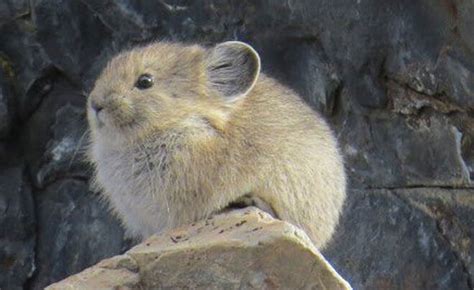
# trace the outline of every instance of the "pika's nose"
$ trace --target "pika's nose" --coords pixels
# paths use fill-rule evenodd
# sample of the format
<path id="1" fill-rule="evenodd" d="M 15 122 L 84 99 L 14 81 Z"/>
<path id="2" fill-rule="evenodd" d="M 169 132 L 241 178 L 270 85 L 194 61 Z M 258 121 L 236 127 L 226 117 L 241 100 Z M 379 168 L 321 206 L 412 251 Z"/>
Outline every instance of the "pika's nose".
<path id="1" fill-rule="evenodd" d="M 103 106 L 98 104 L 96 101 L 92 100 L 91 103 L 91 107 L 95 112 L 97 114 L 101 111 L 103 110 Z"/>

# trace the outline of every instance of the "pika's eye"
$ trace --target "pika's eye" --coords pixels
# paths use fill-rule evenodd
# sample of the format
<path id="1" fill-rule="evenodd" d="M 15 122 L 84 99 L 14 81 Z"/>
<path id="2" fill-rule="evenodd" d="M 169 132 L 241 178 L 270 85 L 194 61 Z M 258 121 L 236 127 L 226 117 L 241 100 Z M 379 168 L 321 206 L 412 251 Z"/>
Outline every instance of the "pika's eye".
<path id="1" fill-rule="evenodd" d="M 138 79 L 135 84 L 135 88 L 136 87 L 141 90 L 147 89 L 153 86 L 153 76 L 152 76 L 149 74 L 142 74 Z"/>

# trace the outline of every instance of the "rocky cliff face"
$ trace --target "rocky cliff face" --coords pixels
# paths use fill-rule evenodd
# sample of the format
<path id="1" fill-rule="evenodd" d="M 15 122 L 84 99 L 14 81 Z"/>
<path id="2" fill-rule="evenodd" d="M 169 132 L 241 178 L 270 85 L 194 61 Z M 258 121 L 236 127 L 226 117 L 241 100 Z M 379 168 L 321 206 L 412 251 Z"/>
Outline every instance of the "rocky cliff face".
<path id="1" fill-rule="evenodd" d="M 85 96 L 102 65 L 116 52 L 130 46 L 159 39 L 197 42 L 207 44 L 234 39 L 249 42 L 261 53 L 264 70 L 300 93 L 311 106 L 324 113 L 337 133 L 346 161 L 351 190 L 342 222 L 332 243 L 324 253 L 342 275 L 357 289 L 473 289 L 474 276 L 474 108 L 474 2 L 457 0 L 381 1 L 372 0 L 228 1 L 127 1 L 5 0 L 0 3 L 0 289 L 39 289 L 110 256 L 120 253 L 130 246 L 117 222 L 87 185 L 91 170 L 81 159 L 85 143 Z"/>

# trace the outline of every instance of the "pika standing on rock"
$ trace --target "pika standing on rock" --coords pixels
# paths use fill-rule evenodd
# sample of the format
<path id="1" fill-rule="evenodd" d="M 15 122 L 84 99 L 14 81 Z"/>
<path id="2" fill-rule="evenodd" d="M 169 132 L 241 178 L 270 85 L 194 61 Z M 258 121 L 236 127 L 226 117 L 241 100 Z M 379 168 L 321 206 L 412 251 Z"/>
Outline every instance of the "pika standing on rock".
<path id="1" fill-rule="evenodd" d="M 143 238 L 167 229 L 191 223 L 210 216 L 235 203 L 249 202 L 272 212 L 276 217 L 294 224 L 305 230 L 316 245 L 321 248 L 328 242 L 336 227 L 345 198 L 345 177 L 342 160 L 334 137 L 326 122 L 292 91 L 260 72 L 260 59 L 255 50 L 245 43 L 232 41 L 210 48 L 172 43 L 156 43 L 121 53 L 110 61 L 96 82 L 88 100 L 88 116 L 91 132 L 90 158 L 96 169 L 96 181 L 114 211 L 122 221 L 129 234 Z"/>

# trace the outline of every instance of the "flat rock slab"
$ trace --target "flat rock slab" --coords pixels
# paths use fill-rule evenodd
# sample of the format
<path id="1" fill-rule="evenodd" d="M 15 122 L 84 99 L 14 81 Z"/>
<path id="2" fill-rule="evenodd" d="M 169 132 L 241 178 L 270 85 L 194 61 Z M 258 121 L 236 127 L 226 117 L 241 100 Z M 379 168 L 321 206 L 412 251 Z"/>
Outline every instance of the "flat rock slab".
<path id="1" fill-rule="evenodd" d="M 122 255 L 107 259 L 92 267 L 46 288 L 50 290 L 61 289 L 333 289 L 351 289 L 350 285 L 335 271 L 314 246 L 304 232 L 288 223 L 274 219 L 269 215 L 255 208 L 246 208 L 225 213 L 206 220 L 153 237 Z"/>

